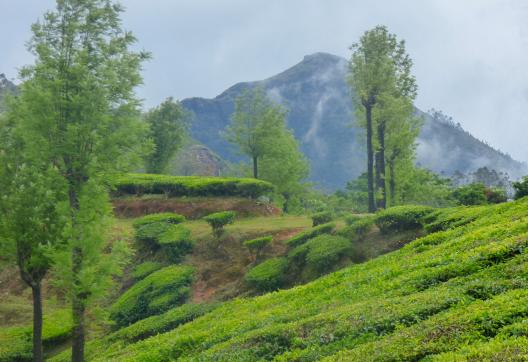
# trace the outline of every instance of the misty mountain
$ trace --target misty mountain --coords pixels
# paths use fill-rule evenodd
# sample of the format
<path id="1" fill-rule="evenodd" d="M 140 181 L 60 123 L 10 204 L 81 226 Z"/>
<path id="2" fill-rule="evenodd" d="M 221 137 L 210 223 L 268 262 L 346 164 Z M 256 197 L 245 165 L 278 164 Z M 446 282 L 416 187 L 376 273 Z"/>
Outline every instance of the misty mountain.
<path id="1" fill-rule="evenodd" d="M 344 187 L 346 182 L 359 176 L 366 168 L 365 146 L 362 141 L 361 134 L 362 130 L 354 126 L 354 112 L 350 91 L 346 82 L 347 60 L 334 55 L 323 53 L 317 53 L 307 56 L 299 63 L 279 74 L 261 81 L 237 83 L 213 99 L 191 98 L 182 101 L 183 106 L 194 113 L 195 117 L 191 128 L 191 136 L 210 148 L 224 159 L 235 162 L 242 159 L 235 150 L 222 136 L 223 129 L 230 123 L 230 117 L 234 110 L 234 100 L 243 90 L 257 86 L 263 87 L 270 98 L 284 105 L 289 111 L 287 121 L 301 145 L 301 149 L 311 162 L 311 180 L 324 189 L 331 190 Z M 418 140 L 417 163 L 422 166 L 440 174 L 450 175 L 457 171 L 464 173 L 469 173 L 481 167 L 486 167 L 509 173 L 514 179 L 528 172 L 526 165 L 517 161 L 477 139 L 454 123 L 435 119 L 418 109 L 416 112 L 424 117 L 424 125 Z"/>

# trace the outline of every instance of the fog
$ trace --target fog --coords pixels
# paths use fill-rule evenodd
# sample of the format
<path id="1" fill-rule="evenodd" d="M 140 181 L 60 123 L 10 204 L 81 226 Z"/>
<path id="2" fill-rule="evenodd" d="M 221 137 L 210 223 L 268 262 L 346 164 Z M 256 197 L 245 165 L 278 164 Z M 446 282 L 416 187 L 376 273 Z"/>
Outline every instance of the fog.
<path id="1" fill-rule="evenodd" d="M 359 38 L 362 32 L 378 24 L 383 24 L 407 42 L 407 49 L 414 61 L 414 71 L 419 87 L 417 106 L 424 110 L 431 108 L 441 109 L 477 137 L 523 161 L 528 161 L 528 148 L 525 138 L 528 108 L 528 22 L 528 2 L 505 0 L 354 1 L 342 0 L 177 0 L 122 0 L 127 10 L 123 17 L 126 28 L 137 34 L 141 48 L 152 52 L 154 58 L 145 66 L 145 84 L 138 92 L 145 101 L 145 107 L 153 106 L 169 96 L 181 99 L 193 96 L 214 97 L 236 82 L 263 79 L 282 71 L 300 61 L 304 55 L 321 51 L 349 57 L 348 47 Z M 17 68 L 32 61 L 23 44 L 30 38 L 30 26 L 43 12 L 55 3 L 51 0 L 0 0 L 0 72 L 16 80 Z"/>

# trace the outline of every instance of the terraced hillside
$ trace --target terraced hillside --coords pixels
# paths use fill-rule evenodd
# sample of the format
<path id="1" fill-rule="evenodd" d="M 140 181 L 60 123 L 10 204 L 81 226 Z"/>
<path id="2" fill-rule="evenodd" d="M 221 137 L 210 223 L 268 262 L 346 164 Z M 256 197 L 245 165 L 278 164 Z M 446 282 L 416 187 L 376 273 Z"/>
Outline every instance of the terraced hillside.
<path id="1" fill-rule="evenodd" d="M 151 361 L 180 360 L 225 361 L 289 360 L 306 361 L 324 360 L 333 361 L 435 361 L 526 360 L 528 355 L 528 256 L 525 251 L 528 244 L 528 198 L 495 206 L 455 208 L 423 213 L 419 218 L 428 234 L 410 243 L 399 250 L 331 274 L 305 285 L 252 298 L 237 299 L 220 304 L 200 307 L 185 305 L 158 316 L 145 319 L 88 345 L 89 360 L 101 361 L 118 360 Z M 404 217 L 385 220 L 386 233 L 405 226 Z"/>

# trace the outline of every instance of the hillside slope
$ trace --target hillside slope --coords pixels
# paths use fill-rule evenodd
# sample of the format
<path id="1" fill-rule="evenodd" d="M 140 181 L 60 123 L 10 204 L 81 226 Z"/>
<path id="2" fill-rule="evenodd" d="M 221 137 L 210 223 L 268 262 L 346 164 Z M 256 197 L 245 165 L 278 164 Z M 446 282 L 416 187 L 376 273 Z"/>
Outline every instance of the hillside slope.
<path id="1" fill-rule="evenodd" d="M 237 299 L 220 305 L 191 322 L 180 320 L 175 329 L 141 340 L 115 336 L 90 347 L 90 360 L 139 360 L 143 361 L 188 360 L 221 361 L 292 360 L 313 361 L 322 359 L 355 361 L 420 360 L 437 361 L 494 360 L 525 360 L 528 356 L 528 256 L 525 249 L 528 244 L 528 198 L 516 202 L 483 207 L 444 209 L 427 218 L 430 234 L 414 241 L 399 250 L 326 276 L 306 285 L 249 299 Z M 147 325 L 152 325 L 161 321 L 149 321 Z"/>
<path id="2" fill-rule="evenodd" d="M 288 124 L 301 144 L 301 148 L 311 162 L 312 171 L 310 178 L 324 188 L 332 190 L 344 187 L 347 181 L 357 177 L 364 171 L 366 163 L 362 144 L 358 135 L 359 129 L 352 126 L 354 115 L 350 92 L 346 82 L 347 63 L 346 59 L 326 53 L 317 53 L 307 56 L 298 64 L 277 75 L 261 81 L 238 83 L 213 99 L 193 98 L 182 100 L 184 107 L 196 114 L 191 129 L 192 136 L 227 160 L 238 160 L 235 150 L 223 138 L 219 136 L 228 123 L 234 108 L 234 99 L 245 89 L 258 86 L 264 87 L 271 98 L 283 104 L 289 110 Z M 425 124 L 419 138 L 418 161 L 421 165 L 438 173 L 452 174 L 456 170 L 466 173 L 485 166 L 500 171 L 505 171 L 515 178 L 527 172 L 526 166 L 497 151 L 476 139 L 456 125 L 441 123 L 417 110 L 418 114 L 425 115 Z"/>

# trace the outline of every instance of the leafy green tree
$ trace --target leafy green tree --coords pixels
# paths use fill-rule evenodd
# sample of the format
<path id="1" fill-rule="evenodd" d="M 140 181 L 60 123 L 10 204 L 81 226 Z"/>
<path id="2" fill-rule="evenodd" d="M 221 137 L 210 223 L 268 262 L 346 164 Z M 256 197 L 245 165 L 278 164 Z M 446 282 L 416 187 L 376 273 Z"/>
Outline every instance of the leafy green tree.
<path id="1" fill-rule="evenodd" d="M 110 173 L 125 171 L 130 164 L 138 164 L 144 149 L 144 137 L 146 130 L 140 120 L 139 103 L 134 94 L 135 87 L 141 83 L 140 68 L 148 54 L 129 49 L 137 41 L 131 33 L 122 29 L 120 17 L 123 8 L 111 0 L 57 0 L 56 9 L 45 14 L 42 20 L 32 26 L 33 35 L 28 48 L 35 56 L 35 64 L 24 68 L 20 74 L 23 81 L 20 94 L 17 99 L 17 130 L 23 139 L 27 158 L 41 160 L 46 169 L 54 168 L 64 180 L 68 220 L 63 234 L 67 240 L 65 252 L 57 257 L 57 268 L 67 266 L 69 270 L 59 273 L 71 299 L 74 328 L 72 336 L 72 361 L 84 361 L 85 313 L 87 308 L 110 279 L 109 275 L 122 265 L 120 259 L 106 258 L 103 249 L 122 251 L 123 244 L 116 243 L 113 248 L 106 244 L 105 237 L 111 211 L 105 185 Z"/>
<path id="2" fill-rule="evenodd" d="M 259 178 L 259 162 L 265 155 L 269 154 L 272 148 L 270 144 L 272 142 L 280 136 L 281 125 L 284 121 L 286 112 L 281 106 L 273 104 L 266 96 L 263 89 L 259 88 L 255 88 L 244 91 L 235 101 L 235 108 L 230 125 L 227 127 L 225 136 L 228 141 L 238 146 L 241 153 L 248 156 L 252 160 L 253 168 L 253 178 Z"/>
<path id="3" fill-rule="evenodd" d="M 376 123 L 373 117 L 373 108 L 380 104 L 381 96 L 406 97 L 412 99 L 416 94 L 416 85 L 414 77 L 410 73 L 412 62 L 405 50 L 405 45 L 403 41 L 398 41 L 395 35 L 389 33 L 386 27 L 378 26 L 373 29 L 365 32 L 358 43 L 353 44 L 351 48 L 353 52 L 349 65 L 349 83 L 353 92 L 358 111 L 358 118 L 365 117 L 365 123 L 359 123 L 366 128 L 367 158 L 367 176 L 369 213 L 376 210 L 374 183 L 374 141 Z M 384 126 L 386 119 L 381 118 L 377 132 L 382 138 L 378 165 L 380 174 L 379 179 L 384 178 L 385 170 L 385 162 L 383 142 Z M 385 183 L 379 180 L 385 194 Z"/>
<path id="4" fill-rule="evenodd" d="M 303 181 L 308 176 L 309 170 L 309 165 L 307 160 L 303 154 L 299 149 L 298 143 L 293 134 L 286 126 L 284 118 L 277 124 L 278 129 L 275 133 L 279 135 L 268 141 L 268 150 L 262 158 L 261 165 L 261 178 L 272 183 L 276 188 L 276 192 L 283 200 L 283 212 L 290 212 L 292 204 L 304 193 L 306 186 Z"/>
<path id="5" fill-rule="evenodd" d="M 182 147 L 188 128 L 188 119 L 181 105 L 173 100 L 172 98 L 168 98 L 156 108 L 152 109 L 146 114 L 145 118 L 150 130 L 149 134 L 155 146 L 155 150 L 146 157 L 146 169 L 148 173 L 163 173 L 167 168 L 169 162 L 176 152 Z"/>
<path id="6" fill-rule="evenodd" d="M 515 190 L 515 194 L 514 199 L 519 199 L 523 197 L 528 196 L 528 176 L 524 176 L 522 179 L 516 182 L 513 182 L 513 187 Z"/>
<path id="7" fill-rule="evenodd" d="M 55 168 L 42 164 L 37 160 L 29 160 L 24 157 L 25 146 L 20 138 L 13 134 L 12 127 L 5 122 L 0 122 L 1 133 L 0 150 L 0 215 L 0 250 L 3 256 L 15 261 L 18 267 L 21 278 L 26 285 L 31 288 L 33 300 L 33 361 L 43 361 L 42 329 L 43 325 L 42 282 L 52 265 L 52 253 L 63 244 L 62 233 L 65 219 L 64 208 L 64 203 L 67 197 L 64 191 L 64 182 Z M 12 109 L 10 115 L 14 114 Z"/>

